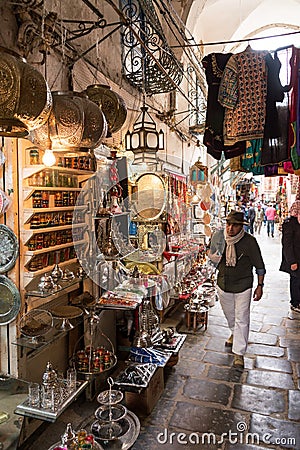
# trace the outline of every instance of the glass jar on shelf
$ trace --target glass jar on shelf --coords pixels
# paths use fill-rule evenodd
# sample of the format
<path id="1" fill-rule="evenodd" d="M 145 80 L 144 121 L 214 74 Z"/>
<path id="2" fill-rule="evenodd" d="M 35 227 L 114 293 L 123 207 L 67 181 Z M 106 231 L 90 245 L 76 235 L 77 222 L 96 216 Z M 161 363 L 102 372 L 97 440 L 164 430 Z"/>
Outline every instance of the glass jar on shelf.
<path id="1" fill-rule="evenodd" d="M 30 165 L 39 165 L 40 163 L 40 158 L 39 149 L 34 147 L 30 149 L 29 153 Z"/>

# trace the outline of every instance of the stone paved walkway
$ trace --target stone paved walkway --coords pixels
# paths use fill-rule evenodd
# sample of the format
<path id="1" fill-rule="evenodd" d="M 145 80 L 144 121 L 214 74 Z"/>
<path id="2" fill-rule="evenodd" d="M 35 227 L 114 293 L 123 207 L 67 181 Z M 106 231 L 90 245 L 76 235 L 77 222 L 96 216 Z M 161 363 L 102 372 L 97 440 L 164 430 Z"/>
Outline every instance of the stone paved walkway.
<path id="1" fill-rule="evenodd" d="M 252 313 L 250 341 L 245 361 L 245 370 L 241 371 L 232 367 L 233 357 L 229 349 L 224 347 L 224 341 L 230 335 L 219 303 L 210 309 L 208 330 L 189 334 L 181 351 L 178 364 L 168 371 L 163 394 L 150 416 L 141 418 L 141 433 L 131 450 L 153 450 L 162 449 L 169 450 L 188 449 L 221 450 L 300 449 L 300 318 L 288 319 L 289 308 L 288 276 L 278 271 L 281 257 L 280 235 L 277 233 L 274 239 L 267 237 L 265 227 L 258 238 L 267 268 L 263 298 L 259 303 L 252 303 Z M 39 433 L 39 438 L 23 448 L 33 450 L 46 449 L 58 439 L 69 420 L 75 427 L 83 423 L 83 418 L 93 417 L 97 403 L 76 402 L 61 416 L 59 421 Z"/>

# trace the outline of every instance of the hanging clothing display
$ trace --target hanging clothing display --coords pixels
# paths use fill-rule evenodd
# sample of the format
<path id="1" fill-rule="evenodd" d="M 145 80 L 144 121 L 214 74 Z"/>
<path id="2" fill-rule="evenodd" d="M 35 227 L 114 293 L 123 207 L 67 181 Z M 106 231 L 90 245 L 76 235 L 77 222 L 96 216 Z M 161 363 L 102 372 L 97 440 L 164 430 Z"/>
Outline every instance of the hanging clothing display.
<path id="1" fill-rule="evenodd" d="M 264 175 L 264 168 L 260 165 L 261 160 L 261 156 L 263 141 L 263 139 L 254 139 L 256 140 L 247 141 L 247 144 L 245 154 L 241 158 L 241 164 L 242 168 L 248 172 L 252 172 L 254 176 L 255 175 Z"/>
<path id="2" fill-rule="evenodd" d="M 245 142 L 239 142 L 231 146 L 224 147 L 223 133 L 224 107 L 219 103 L 218 98 L 219 87 L 223 72 L 227 62 L 232 55 L 231 53 L 226 54 L 218 53 L 212 53 L 202 58 L 202 64 L 204 68 L 208 87 L 208 91 L 206 117 L 205 128 L 203 143 L 207 148 L 207 152 L 216 159 L 220 161 L 223 151 L 226 159 L 240 155 L 245 151 Z"/>
<path id="3" fill-rule="evenodd" d="M 266 112 L 267 84 L 267 72 L 265 58 L 268 52 L 264 51 L 254 51 L 248 47 L 245 51 L 231 56 L 226 65 L 220 85 L 218 99 L 221 104 L 225 107 L 224 126 L 223 132 L 225 145 L 231 145 L 239 141 L 255 139 L 264 137 L 265 116 Z"/>
<path id="4" fill-rule="evenodd" d="M 291 87 L 291 81 L 294 77 L 293 73 L 294 70 L 291 63 L 292 57 L 290 61 L 291 67 L 291 74 L 286 86 L 282 86 L 279 78 L 279 74 L 281 66 L 281 62 L 278 56 L 278 52 L 275 52 L 274 57 L 267 58 L 268 74 L 268 88 L 267 97 L 266 120 L 264 142 L 262 152 L 262 156 L 261 165 L 269 165 L 282 163 L 289 160 L 290 154 L 289 121 L 290 95 L 287 94 Z M 276 102 L 281 102 L 281 104 L 276 104 Z M 286 55 L 284 53 L 281 57 Z"/>

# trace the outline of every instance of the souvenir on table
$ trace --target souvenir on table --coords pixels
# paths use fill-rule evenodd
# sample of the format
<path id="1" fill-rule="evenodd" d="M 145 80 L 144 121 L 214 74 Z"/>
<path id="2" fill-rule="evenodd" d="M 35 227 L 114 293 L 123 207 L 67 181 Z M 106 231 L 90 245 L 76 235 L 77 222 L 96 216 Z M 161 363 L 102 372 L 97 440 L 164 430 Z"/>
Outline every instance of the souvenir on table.
<path id="1" fill-rule="evenodd" d="M 109 443 L 109 448 L 119 449 L 123 449 L 125 450 L 131 448 L 133 444 L 136 440 L 139 434 L 140 428 L 140 423 L 138 418 L 124 406 L 120 402 L 122 399 L 122 393 L 119 391 L 111 390 L 114 383 L 113 378 L 108 378 L 109 389 L 103 397 L 101 392 L 97 398 L 97 399 L 101 406 L 96 409 L 95 416 L 97 420 L 92 423 L 91 429 L 96 441 L 103 443 L 106 448 Z M 105 402 L 102 401 L 105 396 Z M 115 395 L 111 394 L 115 391 Z"/>
<path id="2" fill-rule="evenodd" d="M 97 325 L 97 315 L 91 314 L 88 319 L 89 330 L 88 335 L 88 339 L 86 342 L 84 334 L 80 337 L 75 345 L 73 356 L 73 363 L 78 373 L 96 375 L 111 369 L 116 365 L 117 361 L 113 344 L 107 335 L 102 332 Z M 99 338 L 104 339 L 109 345 L 109 350 L 107 347 L 96 342 Z"/>
<path id="3" fill-rule="evenodd" d="M 21 317 L 19 325 L 20 331 L 22 335 L 30 339 L 34 342 L 40 337 L 44 335 L 52 328 L 53 324 L 53 319 L 52 314 L 48 311 L 40 309 L 32 309 Z"/>

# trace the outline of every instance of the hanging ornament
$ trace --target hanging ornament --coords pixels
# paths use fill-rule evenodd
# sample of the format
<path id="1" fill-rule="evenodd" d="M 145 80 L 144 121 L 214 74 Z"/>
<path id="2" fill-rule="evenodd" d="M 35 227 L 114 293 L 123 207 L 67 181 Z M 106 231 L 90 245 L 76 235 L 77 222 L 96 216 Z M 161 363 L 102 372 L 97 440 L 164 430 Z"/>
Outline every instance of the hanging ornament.
<path id="1" fill-rule="evenodd" d="M 40 72 L 26 62 L 26 60 L 13 51 L 0 47 L 0 135 L 8 137 L 26 137 L 30 131 L 39 127 L 46 122 L 51 110 L 52 102 L 51 94 L 46 81 Z"/>
<path id="2" fill-rule="evenodd" d="M 53 107 L 49 118 L 46 124 L 33 132 L 33 139 L 34 143 L 44 149 L 51 147 L 53 151 L 65 151 L 70 149 L 75 150 L 93 149 L 99 145 L 107 133 L 107 125 L 106 120 L 102 112 L 95 103 L 91 101 L 83 94 L 75 92 L 53 92 Z"/>
<path id="3" fill-rule="evenodd" d="M 121 96 L 119 96 L 116 92 L 112 91 L 110 86 L 102 84 L 95 84 L 93 85 L 89 85 L 84 92 L 85 92 L 88 97 L 91 101 L 95 102 L 102 111 L 106 119 L 108 126 L 108 138 L 113 133 L 119 131 L 125 122 L 127 115 L 127 111 L 125 103 Z"/>

